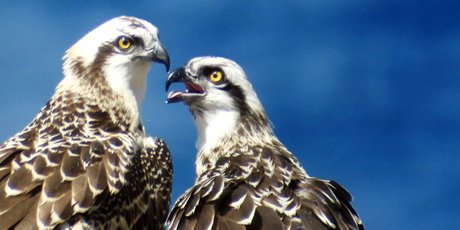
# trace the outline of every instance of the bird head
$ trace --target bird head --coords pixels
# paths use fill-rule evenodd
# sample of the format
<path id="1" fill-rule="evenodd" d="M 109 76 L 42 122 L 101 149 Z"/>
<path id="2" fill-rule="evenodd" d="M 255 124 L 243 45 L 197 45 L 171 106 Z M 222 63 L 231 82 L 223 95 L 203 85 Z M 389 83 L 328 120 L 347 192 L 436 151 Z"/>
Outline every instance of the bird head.
<path id="1" fill-rule="evenodd" d="M 189 106 L 195 120 L 197 126 L 199 137 L 197 145 L 198 149 L 202 149 L 206 145 L 212 146 L 227 134 L 235 130 L 239 124 L 249 119 L 260 121 L 257 125 L 262 124 L 266 130 L 271 130 L 263 108 L 251 84 L 248 80 L 244 71 L 238 64 L 231 60 L 220 57 L 199 57 L 190 60 L 185 66 L 178 69 L 169 74 L 166 85 L 166 91 L 173 82 L 181 82 L 185 84 L 185 91 L 170 91 L 166 102 L 170 103 L 183 102 Z"/>
<path id="2" fill-rule="evenodd" d="M 132 17 L 122 16 L 111 19 L 99 26 L 87 34 L 82 38 L 67 51 L 64 57 L 64 81 L 60 84 L 71 88 L 82 84 L 84 89 L 75 89 L 83 91 L 87 88 L 98 91 L 102 85 L 110 87 L 111 91 L 123 96 L 130 96 L 134 95 L 137 104 L 141 104 L 146 88 L 146 78 L 152 62 L 158 62 L 164 64 L 168 72 L 170 63 L 168 54 L 159 41 L 159 36 L 158 29 L 150 23 L 144 20 Z"/>
<path id="3" fill-rule="evenodd" d="M 127 67 L 133 64 L 139 64 L 143 62 L 149 63 L 153 61 L 161 63 L 165 65 L 168 72 L 170 63 L 168 53 L 162 46 L 159 40 L 159 31 L 155 26 L 148 22 L 138 18 L 125 16 L 121 16 L 112 19 L 102 24 L 87 34 L 82 38 L 67 51 L 64 60 L 71 62 L 79 61 L 85 68 L 97 68 L 97 65 L 107 65 L 120 68 Z"/>
<path id="4" fill-rule="evenodd" d="M 231 111 L 241 115 L 248 113 L 263 112 L 263 108 L 251 84 L 248 80 L 245 73 L 241 67 L 232 60 L 220 57 L 197 57 L 189 61 L 185 66 L 178 69 L 169 74 L 166 85 L 166 90 L 168 90 L 171 84 L 175 82 L 180 82 L 184 83 L 186 87 L 186 91 L 172 91 L 168 94 L 167 103 L 184 102 L 191 107 L 192 111 L 210 113 L 220 111 Z"/>

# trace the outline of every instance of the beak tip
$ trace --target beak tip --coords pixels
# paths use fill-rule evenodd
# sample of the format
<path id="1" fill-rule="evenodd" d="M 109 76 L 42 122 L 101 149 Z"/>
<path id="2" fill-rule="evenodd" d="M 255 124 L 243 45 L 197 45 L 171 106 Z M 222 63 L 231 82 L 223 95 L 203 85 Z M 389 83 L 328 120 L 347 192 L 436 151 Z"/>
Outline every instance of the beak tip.
<path id="1" fill-rule="evenodd" d="M 168 91 L 172 83 L 175 81 L 174 76 L 174 70 L 173 72 L 168 74 L 166 83 L 165 84 L 165 90 Z"/>
<path id="2" fill-rule="evenodd" d="M 178 69 L 177 69 L 168 74 L 167 80 L 165 86 L 166 91 L 168 91 L 171 84 L 175 82 L 183 81 L 185 78 L 185 71 L 183 67 Z"/>

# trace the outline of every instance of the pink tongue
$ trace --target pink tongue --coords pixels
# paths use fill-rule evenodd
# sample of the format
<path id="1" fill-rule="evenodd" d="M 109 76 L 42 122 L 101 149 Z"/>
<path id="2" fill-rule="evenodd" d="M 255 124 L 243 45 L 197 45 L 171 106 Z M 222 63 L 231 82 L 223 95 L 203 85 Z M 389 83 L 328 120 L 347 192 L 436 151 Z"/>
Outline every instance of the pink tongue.
<path id="1" fill-rule="evenodd" d="M 183 101 L 183 100 L 182 96 L 181 98 L 182 92 L 178 91 L 171 91 L 170 93 L 169 91 L 166 102 L 169 103 L 174 103 Z"/>
<path id="2" fill-rule="evenodd" d="M 169 99 L 173 99 L 180 96 L 182 93 L 183 92 L 177 91 L 171 91 L 170 93 L 169 91 L 167 98 Z"/>

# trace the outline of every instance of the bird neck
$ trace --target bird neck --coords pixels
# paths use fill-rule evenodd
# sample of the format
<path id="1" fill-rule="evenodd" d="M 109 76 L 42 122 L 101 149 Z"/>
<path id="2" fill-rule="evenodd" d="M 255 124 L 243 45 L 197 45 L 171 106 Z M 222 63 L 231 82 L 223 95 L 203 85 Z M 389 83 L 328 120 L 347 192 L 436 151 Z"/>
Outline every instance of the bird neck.
<path id="1" fill-rule="evenodd" d="M 145 62 L 141 63 L 137 63 L 136 66 L 130 66 L 126 68 L 108 68 L 104 69 L 105 79 L 114 95 L 116 95 L 120 100 L 110 106 L 116 109 L 121 105 L 123 106 L 128 118 L 132 119 L 133 127 L 131 128 L 136 128 L 141 119 L 140 114 L 140 110 L 146 90 L 147 80 L 147 74 L 150 69 L 150 62 Z"/>
<path id="2" fill-rule="evenodd" d="M 274 134 L 271 126 L 265 113 L 261 113 L 251 112 L 243 114 L 232 111 L 221 111 L 212 114 L 208 113 L 204 113 L 195 117 L 199 136 L 197 145 L 198 151 L 198 155 L 196 163 L 197 167 L 197 174 L 199 175 L 214 165 L 217 160 L 222 157 L 235 156 L 235 146 L 240 146 L 242 150 L 248 146 L 270 144 L 276 143 L 281 145 Z M 245 151 L 239 151 L 243 155 Z"/>
<path id="3" fill-rule="evenodd" d="M 89 103 L 94 104 L 104 112 L 109 113 L 114 123 L 119 124 L 129 124 L 129 130 L 136 130 L 140 122 L 140 105 L 142 102 L 145 91 L 145 76 L 143 81 L 132 83 L 129 77 L 125 79 L 121 78 L 117 81 L 109 81 L 103 74 L 115 74 L 113 73 L 107 73 L 101 70 L 87 72 L 81 67 L 74 66 L 72 71 L 64 71 L 65 77 L 59 84 L 56 90 L 56 95 L 62 95 L 69 94 L 79 98 L 84 98 Z M 137 94 L 133 92 L 138 92 Z"/>
<path id="4" fill-rule="evenodd" d="M 239 114 L 234 111 L 218 110 L 220 111 L 211 112 L 209 111 L 201 113 L 194 113 L 195 121 L 197 128 L 198 133 L 198 137 L 196 145 L 198 152 L 207 152 L 221 140 L 225 136 L 229 134 L 235 127 L 239 119 Z"/>
<path id="5" fill-rule="evenodd" d="M 114 93 L 120 95 L 124 100 L 126 106 L 129 107 L 132 112 L 139 112 L 142 103 L 145 95 L 147 83 L 147 75 L 150 69 L 150 62 L 136 62 L 122 68 L 110 67 L 104 69 L 105 80 L 110 86 Z"/>

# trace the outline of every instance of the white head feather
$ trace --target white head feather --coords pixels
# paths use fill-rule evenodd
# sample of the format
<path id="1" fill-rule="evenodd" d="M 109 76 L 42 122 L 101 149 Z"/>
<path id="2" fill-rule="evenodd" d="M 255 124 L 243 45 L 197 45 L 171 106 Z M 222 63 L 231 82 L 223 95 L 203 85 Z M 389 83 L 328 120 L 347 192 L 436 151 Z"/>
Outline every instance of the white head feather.
<path id="1" fill-rule="evenodd" d="M 199 113 L 201 112 L 194 113 L 198 133 L 197 148 L 199 152 L 205 152 L 216 145 L 225 135 L 234 130 L 235 126 L 239 123 L 242 108 L 238 108 L 233 98 L 224 90 L 209 83 L 205 88 L 206 96 L 201 100 L 190 105 L 192 111 L 195 109 L 205 109 L 207 112 Z M 186 64 L 185 71 L 192 76 L 197 76 L 201 68 L 205 66 L 211 66 L 219 67 L 224 72 L 227 79 L 232 85 L 239 87 L 244 95 L 245 101 L 250 110 L 256 113 L 265 114 L 263 107 L 245 73 L 241 67 L 232 60 L 220 57 L 211 57 L 200 57 L 192 59 Z"/>
<path id="2" fill-rule="evenodd" d="M 57 88 L 57 91 L 62 90 L 66 90 L 79 93 L 88 93 L 88 83 L 90 77 L 94 71 L 100 71 L 106 83 L 114 93 L 122 97 L 125 105 L 131 114 L 136 117 L 139 117 L 139 109 L 144 97 L 146 89 L 147 74 L 149 72 L 152 60 L 147 58 L 152 52 L 160 49 L 165 52 L 161 45 L 158 35 L 158 29 L 150 23 L 144 20 L 132 17 L 121 16 L 110 20 L 97 27 L 82 38 L 67 51 L 64 57 L 64 64 L 63 66 L 64 78 Z M 138 39 L 138 44 L 127 52 L 123 52 L 116 49 L 116 40 L 122 36 Z M 109 47 L 114 48 L 104 58 L 103 63 L 100 63 L 101 53 L 104 47 Z M 97 65 L 101 69 L 94 69 Z"/>

